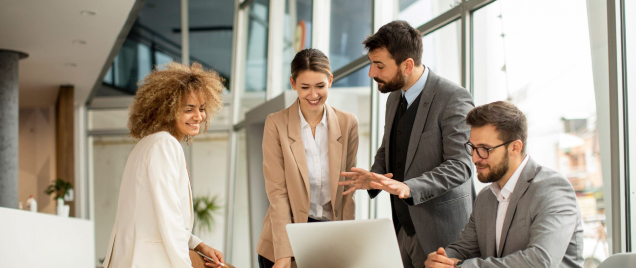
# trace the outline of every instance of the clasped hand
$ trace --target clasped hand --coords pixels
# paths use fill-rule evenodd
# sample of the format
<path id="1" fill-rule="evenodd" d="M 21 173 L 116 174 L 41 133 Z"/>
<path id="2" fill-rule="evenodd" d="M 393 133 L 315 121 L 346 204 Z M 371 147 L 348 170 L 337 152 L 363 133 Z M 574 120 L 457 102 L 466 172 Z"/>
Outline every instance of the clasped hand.
<path id="1" fill-rule="evenodd" d="M 410 198 L 410 188 L 405 183 L 392 179 L 393 175 L 392 173 L 382 175 L 359 168 L 353 167 L 350 172 L 341 172 L 341 176 L 352 179 L 338 182 L 338 185 L 345 186 L 351 186 L 348 190 L 344 191 L 342 195 L 347 195 L 359 190 L 369 190 L 374 189 L 383 190 L 394 195 L 398 195 L 400 199 Z"/>

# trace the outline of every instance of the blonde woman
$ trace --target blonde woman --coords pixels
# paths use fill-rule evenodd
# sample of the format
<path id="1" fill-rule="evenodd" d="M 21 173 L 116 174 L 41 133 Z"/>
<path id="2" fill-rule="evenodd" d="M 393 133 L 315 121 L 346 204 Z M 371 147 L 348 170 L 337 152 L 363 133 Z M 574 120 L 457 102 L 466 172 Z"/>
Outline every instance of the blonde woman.
<path id="1" fill-rule="evenodd" d="M 306 49 L 297 53 L 291 64 L 291 86 L 298 94 L 298 100 L 288 108 L 269 115 L 265 123 L 263 143 L 263 165 L 266 189 L 270 205 L 263 223 L 263 227 L 257 249 L 260 268 L 279 268 L 296 267 L 291 247 L 284 225 L 292 223 L 350 220 L 354 219 L 355 205 L 352 195 L 343 196 L 343 186 L 338 186 L 338 182 L 345 179 L 339 174 L 355 166 L 358 146 L 358 123 L 355 115 L 332 107 L 325 103 L 333 80 L 327 56 L 317 49 Z"/>
<path id="2" fill-rule="evenodd" d="M 190 180 L 183 151 L 179 141 L 185 141 L 189 144 L 197 134 L 207 131 L 211 117 L 222 107 L 221 92 L 223 87 L 221 79 L 215 71 L 205 71 L 199 63 L 186 66 L 172 62 L 152 72 L 142 80 L 130 110 L 128 126 L 131 136 L 139 140 L 129 156 L 124 170 L 119 197 L 117 214 L 103 267 L 192 267 L 189 250 L 197 250 L 215 259 L 215 263 L 205 263 L 209 267 L 219 267 L 218 262 L 224 262 L 222 253 L 207 245 L 191 233 L 194 220 Z"/>

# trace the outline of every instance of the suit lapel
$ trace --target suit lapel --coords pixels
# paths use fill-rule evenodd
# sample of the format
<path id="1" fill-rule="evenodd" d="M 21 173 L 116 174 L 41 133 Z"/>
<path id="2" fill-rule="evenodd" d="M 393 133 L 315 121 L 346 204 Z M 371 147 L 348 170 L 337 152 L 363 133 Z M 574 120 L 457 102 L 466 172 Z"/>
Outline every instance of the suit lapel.
<path id="1" fill-rule="evenodd" d="M 520 198 L 524 195 L 530 184 L 530 181 L 535 177 L 537 168 L 536 164 L 532 159 L 528 159 L 528 161 L 521 174 L 514 189 L 514 191 L 512 195 L 506 212 L 506 216 L 503 223 L 500 244 L 499 249 L 499 253 L 503 255 L 503 250 L 505 246 L 506 242 L 507 235 L 512 221 L 515 215 L 516 209 Z"/>
<path id="2" fill-rule="evenodd" d="M 390 141 L 393 123 L 396 114 L 400 99 L 401 95 L 401 91 L 396 91 L 391 93 L 387 99 L 387 105 L 385 123 L 388 128 L 386 126 L 384 135 L 388 141 L 385 144 L 385 162 L 386 160 L 385 166 L 387 167 L 386 171 L 390 171 L 390 161 L 389 163 L 390 155 Z"/>
<path id="3" fill-rule="evenodd" d="M 493 193 L 493 195 L 488 196 L 486 204 L 486 222 L 487 222 L 486 226 L 487 230 L 486 240 L 486 255 L 481 257 L 485 258 L 493 256 L 497 256 L 496 237 L 496 222 L 498 203 L 496 198 Z"/>
<path id="4" fill-rule="evenodd" d="M 330 188 L 332 208 L 340 207 L 339 201 L 343 198 L 339 198 L 338 189 L 338 182 L 340 179 L 340 173 L 342 162 L 342 150 L 341 131 L 338 119 L 333 109 L 329 105 L 325 104 L 325 109 L 327 110 L 328 132 L 329 130 L 328 137 L 329 145 L 328 147 Z M 335 210 L 333 210 L 334 214 Z"/>
<path id="5" fill-rule="evenodd" d="M 437 82 L 437 76 L 433 72 L 429 70 L 429 75 L 427 81 L 421 94 L 422 94 L 414 123 L 411 133 L 409 143 L 405 165 L 405 175 L 408 170 L 413 160 L 415 153 L 418 148 L 420 137 L 422 133 L 427 119 L 428 113 L 435 95 L 434 90 L 436 86 Z"/>
<path id="6" fill-rule="evenodd" d="M 288 108 L 288 137 L 294 141 L 290 144 L 293 155 L 303 180 L 305 184 L 306 192 L 306 196 L 309 196 L 310 191 L 310 187 L 307 164 L 304 145 L 300 125 L 300 119 L 298 109 L 298 100 Z"/>

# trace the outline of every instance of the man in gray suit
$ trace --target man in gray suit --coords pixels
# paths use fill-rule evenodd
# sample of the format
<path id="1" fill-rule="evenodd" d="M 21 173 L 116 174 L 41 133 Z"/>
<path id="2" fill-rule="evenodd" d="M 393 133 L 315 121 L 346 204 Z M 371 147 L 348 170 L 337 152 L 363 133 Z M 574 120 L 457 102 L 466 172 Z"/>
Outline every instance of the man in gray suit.
<path id="1" fill-rule="evenodd" d="M 375 157 L 371 171 L 355 168 L 350 172 L 343 172 L 343 176 L 355 179 L 339 183 L 342 185 L 356 185 L 344 193 L 349 194 L 358 189 L 367 189 L 372 199 L 382 190 L 390 193 L 393 218 L 404 266 L 421 268 L 428 253 L 455 240 L 468 220 L 472 207 L 473 188 L 471 178 L 470 158 L 463 148 L 468 138 L 469 129 L 465 122 L 465 116 L 474 107 L 471 95 L 467 90 L 452 82 L 437 75 L 422 63 L 422 34 L 404 21 L 394 21 L 380 28 L 376 34 L 367 38 L 363 43 L 369 51 L 368 56 L 371 62 L 369 74 L 378 84 L 379 91 L 390 94 L 387 101 L 384 137 Z"/>
<path id="2" fill-rule="evenodd" d="M 471 154 L 478 173 L 478 179 L 483 182 L 492 184 L 482 190 L 477 197 L 474 209 L 469 221 L 457 240 L 444 249 L 440 248 L 435 252 L 429 254 L 425 264 L 426 268 L 447 267 L 575 267 L 583 267 L 583 233 L 581 217 L 573 187 L 561 174 L 541 166 L 526 154 L 527 123 L 524 114 L 513 105 L 507 102 L 495 102 L 474 108 L 467 116 L 467 123 L 472 127 L 466 149 Z"/>

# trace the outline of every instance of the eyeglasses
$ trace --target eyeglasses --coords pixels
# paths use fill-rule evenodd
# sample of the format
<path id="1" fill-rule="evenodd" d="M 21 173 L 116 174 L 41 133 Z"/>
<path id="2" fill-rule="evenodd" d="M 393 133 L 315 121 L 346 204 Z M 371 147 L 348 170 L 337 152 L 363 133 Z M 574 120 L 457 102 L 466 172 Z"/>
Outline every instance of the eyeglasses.
<path id="1" fill-rule="evenodd" d="M 481 147 L 476 147 L 471 143 L 469 142 L 465 143 L 465 148 L 469 155 L 473 156 L 473 151 L 476 151 L 479 157 L 483 159 L 487 159 L 489 156 L 490 151 L 491 151 L 497 148 L 508 144 L 516 140 L 512 140 L 496 146 L 491 148 Z"/>

